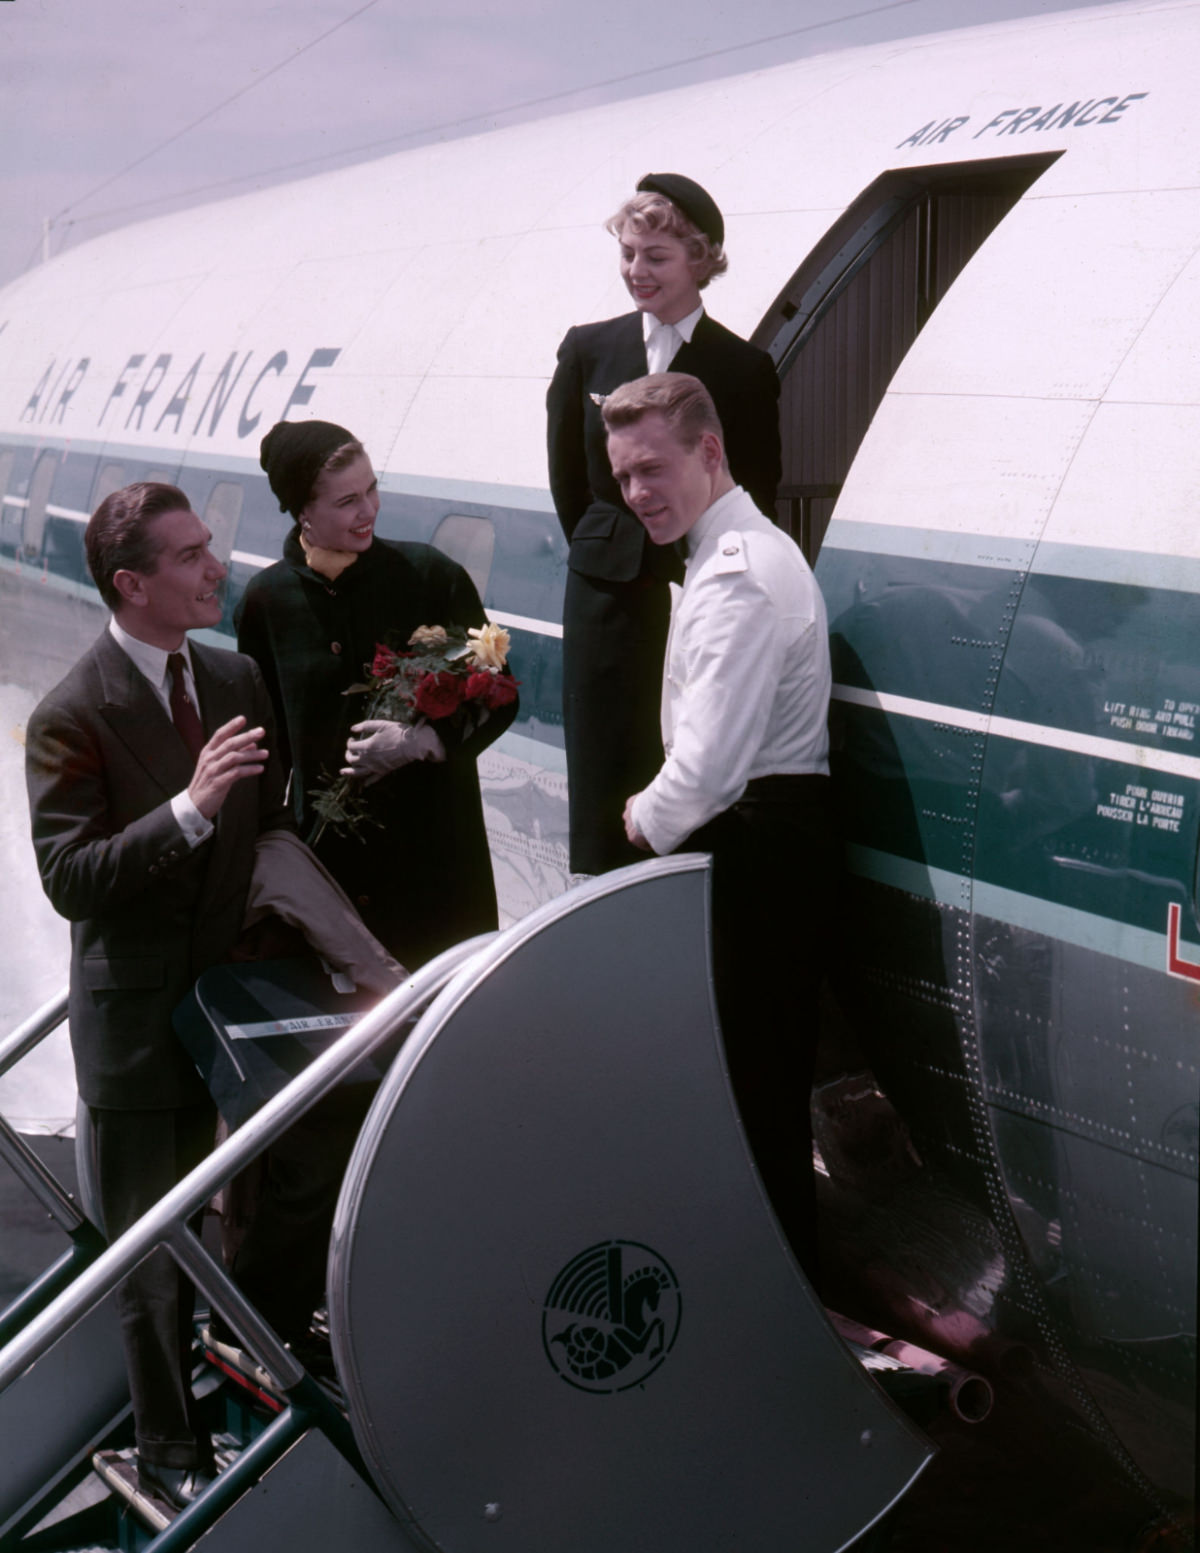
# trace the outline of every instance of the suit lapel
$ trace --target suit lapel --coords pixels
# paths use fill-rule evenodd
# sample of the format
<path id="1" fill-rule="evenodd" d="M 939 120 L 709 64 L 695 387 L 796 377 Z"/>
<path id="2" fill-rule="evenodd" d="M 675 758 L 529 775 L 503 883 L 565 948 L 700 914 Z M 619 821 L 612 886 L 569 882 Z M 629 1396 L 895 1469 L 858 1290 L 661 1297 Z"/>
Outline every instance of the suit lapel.
<path id="1" fill-rule="evenodd" d="M 231 678 L 220 662 L 225 653 L 211 652 L 192 641 L 191 646 L 192 664 L 202 720 L 206 738 L 211 738 L 218 728 L 241 712 L 245 714 L 247 709 L 238 705 L 238 699 Z"/>
<path id="2" fill-rule="evenodd" d="M 648 369 L 641 314 L 636 312 L 614 319 L 608 352 L 602 366 L 605 387 L 602 398 L 626 382 L 645 375 Z"/>
<path id="3" fill-rule="evenodd" d="M 711 321 L 705 311 L 697 322 L 690 341 L 684 341 L 670 363 L 669 371 L 699 375 L 698 368 L 710 353 L 705 347 L 712 344 L 711 336 L 713 331 Z"/>
<path id="4" fill-rule="evenodd" d="M 104 698 L 98 710 L 114 733 L 125 745 L 143 768 L 150 779 L 169 797 L 186 788 L 194 768 L 188 751 L 161 702 L 142 673 L 106 630 L 94 648 Z"/>

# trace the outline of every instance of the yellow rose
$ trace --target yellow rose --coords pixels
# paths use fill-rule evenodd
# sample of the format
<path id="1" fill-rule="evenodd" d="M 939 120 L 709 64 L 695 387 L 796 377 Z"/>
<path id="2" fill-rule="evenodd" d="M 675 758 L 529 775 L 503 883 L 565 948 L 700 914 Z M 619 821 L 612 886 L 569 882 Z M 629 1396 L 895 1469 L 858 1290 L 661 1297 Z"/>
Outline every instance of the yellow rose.
<path id="1" fill-rule="evenodd" d="M 504 669 L 510 646 L 510 635 L 505 629 L 489 622 L 483 628 L 469 628 L 467 635 L 471 640 L 470 655 L 473 661 L 483 667 L 500 671 Z"/>
<path id="2" fill-rule="evenodd" d="M 409 646 L 426 647 L 445 645 L 448 639 L 446 630 L 441 625 L 429 626 L 422 625 L 415 629 L 409 639 Z"/>

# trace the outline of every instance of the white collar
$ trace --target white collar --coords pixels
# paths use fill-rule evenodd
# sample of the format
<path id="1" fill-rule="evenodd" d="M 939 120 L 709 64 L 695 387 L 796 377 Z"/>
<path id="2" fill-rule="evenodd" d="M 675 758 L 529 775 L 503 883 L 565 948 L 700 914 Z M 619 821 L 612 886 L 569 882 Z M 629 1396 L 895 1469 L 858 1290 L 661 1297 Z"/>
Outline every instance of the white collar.
<path id="1" fill-rule="evenodd" d="M 169 653 L 165 650 L 134 637 L 120 625 L 115 617 L 110 618 L 109 633 L 148 681 L 156 687 L 164 686 L 167 680 Z M 188 641 L 185 635 L 179 651 L 184 655 L 186 669 L 189 674 L 193 673 Z"/>
<path id="2" fill-rule="evenodd" d="M 703 302 L 690 313 L 672 325 L 685 343 L 690 343 L 695 329 L 704 312 Z M 652 312 L 642 312 L 642 319 L 644 340 L 648 343 L 654 330 L 660 326 L 661 322 Z"/>
<path id="3" fill-rule="evenodd" d="M 735 484 L 731 489 L 711 504 L 700 516 L 685 537 L 688 562 L 694 558 L 702 544 L 708 539 L 718 537 L 726 528 L 737 526 L 730 522 L 734 509 L 738 506 L 745 493 L 741 487 Z"/>

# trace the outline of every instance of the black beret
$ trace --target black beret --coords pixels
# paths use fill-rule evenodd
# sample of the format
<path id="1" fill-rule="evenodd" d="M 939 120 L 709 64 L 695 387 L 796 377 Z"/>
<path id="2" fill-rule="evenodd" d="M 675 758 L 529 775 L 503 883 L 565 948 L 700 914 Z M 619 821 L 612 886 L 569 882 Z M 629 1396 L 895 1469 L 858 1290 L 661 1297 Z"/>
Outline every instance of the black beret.
<path id="1" fill-rule="evenodd" d="M 684 175 L 673 173 L 652 173 L 644 176 L 637 184 L 637 192 L 656 192 L 671 200 L 713 244 L 722 244 L 724 239 L 724 224 L 722 215 L 714 200 L 702 186 Z"/>
<path id="2" fill-rule="evenodd" d="M 260 464 L 267 475 L 270 486 L 282 509 L 297 518 L 310 499 L 318 474 L 329 456 L 338 448 L 357 439 L 343 427 L 320 419 L 296 422 L 280 421 L 263 438 L 260 447 Z"/>

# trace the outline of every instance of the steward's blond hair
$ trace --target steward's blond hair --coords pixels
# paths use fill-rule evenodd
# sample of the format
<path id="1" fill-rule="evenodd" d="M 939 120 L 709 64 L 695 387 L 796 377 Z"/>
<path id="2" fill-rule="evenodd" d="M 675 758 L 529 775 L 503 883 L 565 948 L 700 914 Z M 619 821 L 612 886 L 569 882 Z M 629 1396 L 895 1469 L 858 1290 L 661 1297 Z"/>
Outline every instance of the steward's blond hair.
<path id="1" fill-rule="evenodd" d="M 668 372 L 648 375 L 623 384 L 607 397 L 602 406 L 602 418 L 608 432 L 636 424 L 648 414 L 656 413 L 662 416 L 675 439 L 686 449 L 692 450 L 706 432 L 718 437 L 724 453 L 724 434 L 713 400 L 701 381 L 690 374 Z"/>

